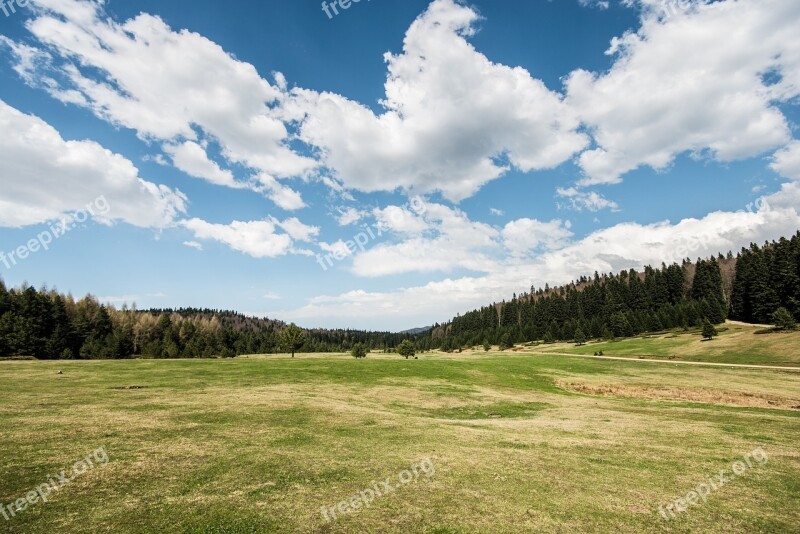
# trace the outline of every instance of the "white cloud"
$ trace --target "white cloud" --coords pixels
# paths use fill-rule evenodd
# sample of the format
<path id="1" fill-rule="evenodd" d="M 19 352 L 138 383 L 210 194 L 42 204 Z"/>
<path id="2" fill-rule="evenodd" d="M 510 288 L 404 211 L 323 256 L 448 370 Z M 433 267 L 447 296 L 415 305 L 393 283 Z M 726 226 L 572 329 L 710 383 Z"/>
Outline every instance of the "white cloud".
<path id="1" fill-rule="evenodd" d="M 485 275 L 435 281 L 423 285 L 376 292 L 354 290 L 335 295 L 324 295 L 313 298 L 300 308 L 276 312 L 282 317 L 303 323 L 355 328 L 406 328 L 411 324 L 430 324 L 450 319 L 458 313 L 510 297 L 511 293 L 527 291 L 531 285 L 538 287 L 567 283 L 582 275 L 632 268 L 640 269 L 645 265 L 660 265 L 665 258 L 675 256 L 675 261 L 680 262 L 682 252 L 693 258 L 706 256 L 730 250 L 735 252 L 751 243 L 794 234 L 800 225 L 800 216 L 795 208 L 800 205 L 800 183 L 785 184 L 783 191 L 768 198 L 769 208 L 754 212 L 714 212 L 701 219 L 687 219 L 675 224 L 665 222 L 647 225 L 625 223 L 595 232 L 560 249 L 549 251 L 528 260 L 508 260 L 497 262 L 492 270 Z"/>
<path id="2" fill-rule="evenodd" d="M 279 178 L 305 175 L 316 167 L 314 160 L 297 154 L 288 145 L 290 135 L 277 110 L 284 96 L 285 78 L 276 73 L 276 87 L 261 77 L 253 66 L 236 59 L 202 35 L 186 30 L 175 32 L 159 17 L 143 13 L 123 23 L 108 18 L 101 2 L 78 0 L 44 0 L 37 2 L 36 16 L 25 25 L 47 51 L 5 40 L 17 58 L 16 69 L 27 82 L 42 87 L 59 100 L 89 108 L 99 117 L 117 125 L 133 129 L 143 138 L 166 141 L 171 153 L 176 145 L 182 147 L 177 165 L 191 174 L 230 186 L 230 176 L 199 156 L 199 145 L 183 145 L 183 141 L 197 141 L 199 129 L 210 139 L 219 143 L 223 155 L 227 160 Z"/>
<path id="3" fill-rule="evenodd" d="M 591 7 L 596 8 L 602 10 L 606 10 L 610 7 L 609 0 L 579 0 L 580 5 L 586 7 Z"/>
<path id="4" fill-rule="evenodd" d="M 495 216 L 501 216 L 505 215 L 505 212 L 502 210 L 494 208 L 490 208 L 490 213 Z"/>
<path id="5" fill-rule="evenodd" d="M 789 141 L 788 121 L 774 103 L 789 101 L 800 93 L 800 4 L 794 0 L 769 0 L 750 2 L 728 0 L 695 4 L 689 10 L 679 10 L 667 17 L 661 16 L 658 9 L 644 10 L 641 29 L 614 39 L 608 53 L 617 56 L 611 71 L 599 75 L 580 70 L 573 72 L 567 80 L 568 103 L 588 126 L 598 146 L 581 154 L 579 161 L 586 175 L 583 184 L 616 183 L 624 173 L 643 165 L 659 170 L 667 168 L 677 155 L 688 151 L 696 155 L 708 155 L 720 161 L 729 161 L 755 156 Z M 764 78 L 770 72 L 776 80 L 771 83 Z"/>
<path id="6" fill-rule="evenodd" d="M 384 113 L 377 115 L 367 107 L 336 94 L 296 89 L 293 102 L 287 103 L 286 116 L 302 120 L 300 138 L 321 149 L 323 161 L 346 187 L 367 192 L 405 190 L 420 193 L 440 191 L 450 200 L 458 201 L 474 194 L 482 185 L 503 175 L 511 166 L 526 171 L 552 168 L 562 163 L 586 145 L 586 136 L 575 131 L 579 124 L 576 116 L 562 101 L 561 97 L 520 67 L 514 68 L 494 63 L 474 49 L 467 39 L 473 35 L 479 17 L 475 11 L 451 0 L 435 0 L 407 31 L 401 55 L 386 54 L 389 74 L 385 86 Z"/>
<path id="7" fill-rule="evenodd" d="M 276 224 L 271 221 L 253 221 L 249 222 L 235 221 L 227 225 L 221 224 L 212 224 L 197 218 L 182 221 L 182 225 L 193 232 L 196 239 L 203 240 L 212 240 L 226 245 L 233 249 L 256 258 L 272 258 L 287 255 L 292 251 L 292 238 L 287 234 L 275 234 Z"/>
<path id="8" fill-rule="evenodd" d="M 800 140 L 794 140 L 785 147 L 776 153 L 770 166 L 774 171 L 789 179 L 800 180 Z"/>
<path id="9" fill-rule="evenodd" d="M 205 149 L 193 141 L 186 141 L 179 144 L 164 144 L 163 149 L 172 159 L 175 166 L 179 169 L 193 177 L 204 179 L 214 184 L 237 188 L 241 188 L 245 186 L 236 182 L 231 171 L 221 169 L 217 163 L 209 159 Z"/>
<path id="10" fill-rule="evenodd" d="M 400 237 L 402 241 L 381 243 L 355 256 L 353 263 L 353 272 L 360 276 L 375 277 L 414 272 L 449 272 L 457 268 L 483 272 L 490 272 L 496 262 L 487 255 L 488 250 L 498 249 L 499 231 L 489 225 L 471 220 L 463 211 L 439 204 L 420 201 L 416 204 L 419 214 L 414 214 L 406 209 L 394 206 L 375 211 L 379 227 Z"/>
<path id="11" fill-rule="evenodd" d="M 600 194 L 594 191 L 583 191 L 573 187 L 567 188 L 557 188 L 557 196 L 567 199 L 565 203 L 558 202 L 559 209 L 569 209 L 577 211 L 587 210 L 592 212 L 596 212 L 605 209 L 610 209 L 613 211 L 618 211 L 620 206 L 614 201 L 608 200 Z"/>
<path id="12" fill-rule="evenodd" d="M 337 223 L 341 226 L 348 226 L 353 224 L 359 221 L 364 217 L 364 213 L 356 208 L 352 207 L 340 207 L 336 210 L 340 214 L 337 218 Z"/>
<path id="13" fill-rule="evenodd" d="M 0 191 L 0 226 L 20 227 L 49 221 L 82 209 L 103 195 L 109 207 L 108 212 L 96 217 L 103 222 L 118 220 L 140 227 L 162 228 L 171 225 L 177 216 L 185 212 L 186 198 L 182 193 L 141 179 L 133 163 L 119 154 L 115 154 L 92 141 L 65 141 L 56 129 L 38 117 L 25 114 L 0 100 L 0 176 L 2 180 Z"/>
<path id="14" fill-rule="evenodd" d="M 256 184 L 253 189 L 264 194 L 278 206 L 283 209 L 289 211 L 294 211 L 305 207 L 306 205 L 301 196 L 298 192 L 283 184 L 270 175 L 262 173 L 255 177 Z"/>
<path id="15" fill-rule="evenodd" d="M 192 248 L 199 251 L 203 251 L 203 245 L 195 241 L 185 241 L 184 240 L 183 245 L 189 248 Z"/>
<path id="16" fill-rule="evenodd" d="M 272 292 L 270 292 L 263 295 L 263 298 L 267 300 L 282 300 L 282 298 L 279 294 Z"/>
<path id="17" fill-rule="evenodd" d="M 306 242 L 311 242 L 313 237 L 317 236 L 320 231 L 319 227 L 307 225 L 303 223 L 296 217 L 293 217 L 280 222 L 273 218 L 272 221 L 274 223 L 286 232 L 294 240 Z"/>
<path id="18" fill-rule="evenodd" d="M 342 239 L 332 243 L 320 242 L 318 244 L 320 248 L 338 260 L 341 260 L 351 256 L 353 252 Z"/>
<path id="19" fill-rule="evenodd" d="M 430 228 L 429 223 L 420 215 L 412 212 L 407 208 L 396 206 L 389 206 L 383 209 L 377 208 L 373 210 L 379 228 L 401 234 L 417 235 L 422 233 Z"/>
<path id="20" fill-rule="evenodd" d="M 523 218 L 508 223 L 502 230 L 502 236 L 505 247 L 510 251 L 513 256 L 525 256 L 543 247 L 549 249 L 563 247 L 573 235 L 570 229 L 571 225 L 569 221 L 554 220 L 549 222 L 543 222 L 527 218 Z"/>

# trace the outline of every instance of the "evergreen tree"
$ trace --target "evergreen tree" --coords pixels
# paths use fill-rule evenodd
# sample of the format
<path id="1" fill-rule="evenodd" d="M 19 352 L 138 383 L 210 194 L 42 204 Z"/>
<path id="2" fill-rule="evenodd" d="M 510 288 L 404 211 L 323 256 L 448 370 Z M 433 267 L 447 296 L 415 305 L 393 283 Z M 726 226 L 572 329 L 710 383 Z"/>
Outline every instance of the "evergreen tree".
<path id="1" fill-rule="evenodd" d="M 400 343 L 397 349 L 398 354 L 399 354 L 406 359 L 408 359 L 415 356 L 416 350 L 414 346 L 410 340 L 406 339 Z"/>
<path id="2" fill-rule="evenodd" d="M 793 330 L 797 328 L 797 322 L 787 308 L 781 307 L 773 315 L 773 319 L 776 329 L 788 331 Z"/>
<path id="3" fill-rule="evenodd" d="M 578 328 L 575 333 L 575 342 L 577 346 L 581 346 L 585 344 L 586 342 L 586 338 L 583 332 L 580 328 Z"/>
<path id="4" fill-rule="evenodd" d="M 367 352 L 366 347 L 361 343 L 356 343 L 353 347 L 351 353 L 353 357 L 357 359 L 361 359 L 366 358 Z"/>
<path id="5" fill-rule="evenodd" d="M 717 336 L 718 332 L 714 325 L 707 319 L 703 323 L 702 333 L 703 339 L 710 340 Z"/>
<path id="6" fill-rule="evenodd" d="M 280 336 L 281 344 L 286 350 L 291 351 L 292 357 L 293 359 L 295 356 L 295 352 L 303 346 L 306 341 L 303 331 L 293 323 L 291 323 L 281 332 Z"/>

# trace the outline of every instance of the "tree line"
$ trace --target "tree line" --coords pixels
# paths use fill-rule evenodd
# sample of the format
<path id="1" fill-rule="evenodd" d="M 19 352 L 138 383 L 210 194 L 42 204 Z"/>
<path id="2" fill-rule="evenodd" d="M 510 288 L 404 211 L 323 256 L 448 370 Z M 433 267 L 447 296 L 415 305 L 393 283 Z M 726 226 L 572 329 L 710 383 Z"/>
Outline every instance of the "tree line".
<path id="1" fill-rule="evenodd" d="M 137 357 L 160 358 L 232 357 L 244 354 L 266 354 L 286 351 L 311 352 L 346 352 L 358 343 L 377 349 L 394 349 L 408 336 L 386 332 L 370 332 L 354 330 L 302 330 L 302 344 L 287 347 L 282 333 L 289 328 L 285 323 L 271 319 L 250 317 L 235 312 L 203 309 L 155 309 L 143 311 L 104 305 L 91 295 L 76 301 L 72 296 L 43 288 L 38 290 L 31 286 L 9 289 L 0 279 L 0 356 L 33 356 L 44 359 L 120 359 Z"/>
<path id="2" fill-rule="evenodd" d="M 583 277 L 567 286 L 531 290 L 510 300 L 492 304 L 456 317 L 447 323 L 435 325 L 428 335 L 430 347 L 449 351 L 469 346 L 496 345 L 506 349 L 516 343 L 542 340 L 546 342 L 565 341 L 583 342 L 588 338 L 607 338 L 624 337 L 676 328 L 704 327 L 706 323 L 721 324 L 728 317 L 746 322 L 773 323 L 776 311 L 786 309 L 795 320 L 800 319 L 800 232 L 791 238 L 743 249 L 735 258 L 732 254 L 669 265 L 663 264 L 660 268 L 646 267 L 642 273 L 632 270 L 602 275 L 596 272 L 593 278 Z"/>
<path id="3" fill-rule="evenodd" d="M 752 323 L 773 323 L 777 312 L 787 326 L 800 318 L 800 232 L 789 239 L 747 247 L 737 254 L 679 264 L 646 267 L 642 273 L 631 270 L 583 278 L 563 287 L 538 289 L 467 313 L 417 336 L 401 333 L 314 329 L 297 333 L 281 321 L 246 316 L 235 312 L 204 309 L 155 309 L 140 311 L 135 308 L 106 306 L 90 295 L 77 301 L 70 295 L 27 285 L 9 290 L 0 279 L 0 356 L 32 356 L 48 359 L 74 359 L 231 357 L 244 354 L 291 352 L 348 352 L 358 345 L 358 350 L 396 352 L 407 338 L 414 337 L 415 350 L 424 351 L 439 348 L 447 351 L 476 345 L 509 347 L 516 343 L 531 341 L 583 341 L 587 339 L 624 337 L 682 327 L 687 328 L 723 323 L 726 317 Z M 296 340 L 287 346 L 290 337 Z"/>

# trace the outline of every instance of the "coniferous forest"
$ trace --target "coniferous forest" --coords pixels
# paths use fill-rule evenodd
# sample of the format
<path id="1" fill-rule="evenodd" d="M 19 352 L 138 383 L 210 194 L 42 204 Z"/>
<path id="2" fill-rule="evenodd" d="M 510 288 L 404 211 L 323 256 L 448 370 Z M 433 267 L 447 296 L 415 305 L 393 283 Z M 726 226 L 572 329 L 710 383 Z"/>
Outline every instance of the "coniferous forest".
<path id="1" fill-rule="evenodd" d="M 800 318 L 800 231 L 795 236 L 759 246 L 754 244 L 738 253 L 692 262 L 687 259 L 681 264 L 663 265 L 659 268 L 647 267 L 642 274 L 633 270 L 603 275 L 596 273 L 592 279 L 584 277 L 569 285 L 556 288 L 532 289 L 529 293 L 513 297 L 510 301 L 492 304 L 457 317 L 448 323 L 435 325 L 430 334 L 433 346 L 449 350 L 486 343 L 508 347 L 515 343 L 531 341 L 570 341 L 579 338 L 607 338 L 624 337 L 675 328 L 699 327 L 707 320 L 716 325 L 729 318 L 746 322 L 771 324 L 773 314 L 781 307 L 787 308 L 796 318 Z"/>
<path id="2" fill-rule="evenodd" d="M 486 343 L 508 347 L 515 343 L 539 340 L 546 342 L 581 339 L 625 337 L 668 329 L 698 327 L 707 320 L 717 325 L 729 318 L 746 322 L 770 324 L 777 309 L 786 308 L 796 319 L 800 319 L 800 231 L 794 237 L 744 249 L 737 254 L 646 269 L 641 273 L 632 270 L 580 279 L 564 287 L 537 289 L 459 316 L 416 337 L 416 348 L 449 350 Z M 188 309 L 140 310 L 102 305 L 91 295 L 77 301 L 54 290 L 36 289 L 30 286 L 9 289 L 0 281 L 0 356 L 33 356 L 46 359 L 167 358 L 221 357 L 282 351 L 280 335 L 286 324 L 276 320 L 250 317 L 227 311 Z M 304 343 L 299 352 L 349 351 L 358 342 L 373 350 L 394 350 L 408 335 L 396 333 L 322 329 L 304 331 Z"/>

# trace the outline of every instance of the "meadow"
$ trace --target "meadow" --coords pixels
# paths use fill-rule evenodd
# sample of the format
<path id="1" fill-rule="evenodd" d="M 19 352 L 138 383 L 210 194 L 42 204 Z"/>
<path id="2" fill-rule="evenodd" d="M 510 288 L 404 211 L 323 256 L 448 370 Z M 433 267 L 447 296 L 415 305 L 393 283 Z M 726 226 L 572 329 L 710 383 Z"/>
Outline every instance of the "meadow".
<path id="1" fill-rule="evenodd" d="M 800 370 L 748 369 L 637 361 L 638 354 L 691 356 L 695 339 L 687 335 L 685 348 L 658 348 L 658 338 L 616 342 L 631 361 L 591 359 L 540 351 L 598 351 L 596 347 L 547 346 L 503 352 L 424 353 L 416 361 L 377 353 L 360 362 L 345 354 L 252 356 L 221 360 L 39 361 L 0 361 L 0 503 L 8 505 L 102 446 L 109 463 L 91 469 L 39 502 L 0 523 L 8 532 L 134 532 L 138 533 L 363 532 L 475 533 L 480 532 L 800 532 Z M 727 345 L 725 337 L 738 333 L 731 325 L 708 358 L 739 363 L 792 365 L 800 353 L 800 334 L 754 336 L 757 343 L 777 343 L 775 350 L 753 353 Z M 667 520 L 659 510 L 719 475 L 725 470 L 727 482 Z M 363 506 L 345 505 L 334 520 L 323 513 L 389 478 L 397 488 Z M 769 461 L 751 463 L 737 476 L 731 466 L 759 447 Z M 401 485 L 398 478 L 426 460 L 435 469 Z"/>

